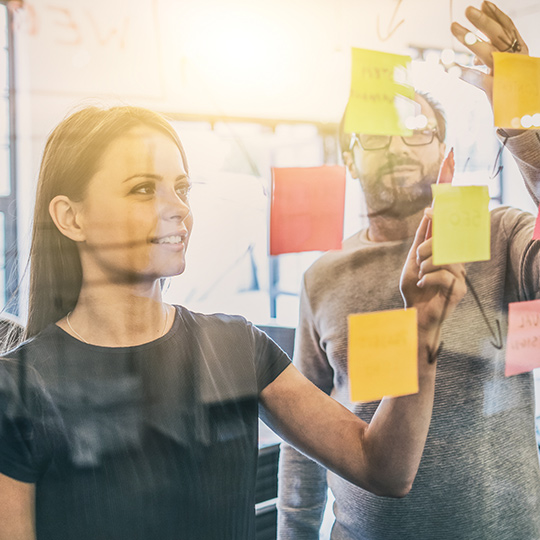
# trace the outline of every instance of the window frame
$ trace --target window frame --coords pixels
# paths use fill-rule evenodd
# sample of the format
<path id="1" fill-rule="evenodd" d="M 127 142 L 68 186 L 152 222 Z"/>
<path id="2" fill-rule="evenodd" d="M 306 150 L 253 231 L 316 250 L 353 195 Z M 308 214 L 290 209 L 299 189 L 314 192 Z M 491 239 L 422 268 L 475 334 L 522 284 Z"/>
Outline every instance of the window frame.
<path id="1" fill-rule="evenodd" d="M 16 103 L 16 74 L 14 20 L 14 13 L 20 3 L 8 0 L 0 0 L 0 5 L 6 9 L 7 58 L 7 92 L 4 96 L 7 101 L 8 109 L 7 144 L 9 168 L 9 182 L 10 190 L 9 195 L 0 196 L 0 211 L 4 217 L 4 260 L 5 264 L 3 290 L 4 290 L 5 310 L 14 315 L 19 315 L 19 292 L 18 288 L 19 280 L 18 255 L 17 198 L 17 180 L 18 176 L 17 157 L 17 126 Z"/>

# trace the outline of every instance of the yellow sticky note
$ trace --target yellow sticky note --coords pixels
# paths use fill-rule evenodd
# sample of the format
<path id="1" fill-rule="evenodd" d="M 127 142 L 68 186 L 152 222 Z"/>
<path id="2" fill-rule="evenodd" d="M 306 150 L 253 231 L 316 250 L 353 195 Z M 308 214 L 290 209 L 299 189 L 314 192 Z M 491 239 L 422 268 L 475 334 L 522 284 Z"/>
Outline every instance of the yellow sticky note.
<path id="1" fill-rule="evenodd" d="M 381 399 L 385 396 L 398 396 L 418 393 L 417 336 L 417 313 L 415 308 L 405 310 L 396 310 L 350 315 L 348 319 L 348 366 L 351 401 L 371 401 Z"/>
<path id="2" fill-rule="evenodd" d="M 359 133 L 389 135 L 409 135 L 413 132 L 406 127 L 407 118 L 415 116 L 416 104 L 414 97 L 414 88 L 407 83 L 407 70 L 411 61 L 411 57 L 364 49 L 352 48 L 352 71 L 350 96 L 345 118 L 344 129 L 348 133 Z"/>
<path id="3" fill-rule="evenodd" d="M 495 126 L 503 128 L 540 128 L 540 58 L 531 57 L 518 54 L 493 52 L 494 68 L 493 105 Z"/>
<path id="4" fill-rule="evenodd" d="M 433 212 L 433 263 L 439 265 L 486 260 L 490 260 L 490 235 L 489 192 L 487 186 L 454 186 L 447 184 L 432 185 L 434 199 Z"/>

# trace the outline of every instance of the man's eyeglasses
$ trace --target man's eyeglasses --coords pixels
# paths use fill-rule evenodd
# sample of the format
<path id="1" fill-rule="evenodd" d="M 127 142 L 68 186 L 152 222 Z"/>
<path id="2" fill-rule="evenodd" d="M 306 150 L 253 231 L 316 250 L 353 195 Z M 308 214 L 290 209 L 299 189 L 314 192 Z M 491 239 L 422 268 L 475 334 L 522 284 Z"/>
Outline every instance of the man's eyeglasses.
<path id="1" fill-rule="evenodd" d="M 353 133 L 351 136 L 350 147 L 351 152 L 354 146 L 358 142 L 363 149 L 367 151 L 380 150 L 386 150 L 390 145 L 392 136 L 386 135 L 379 135 L 357 134 Z M 436 128 L 421 130 L 414 130 L 410 136 L 401 136 L 402 141 L 408 146 L 421 146 L 430 144 L 436 135 L 439 138 L 438 128 Z"/>

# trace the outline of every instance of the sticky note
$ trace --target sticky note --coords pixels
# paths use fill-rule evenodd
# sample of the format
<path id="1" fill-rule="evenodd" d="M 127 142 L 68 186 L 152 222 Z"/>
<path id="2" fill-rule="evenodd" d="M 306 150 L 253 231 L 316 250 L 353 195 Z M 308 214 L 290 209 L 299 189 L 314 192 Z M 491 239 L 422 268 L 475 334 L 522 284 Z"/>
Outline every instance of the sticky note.
<path id="1" fill-rule="evenodd" d="M 381 399 L 385 396 L 398 396 L 418 393 L 417 334 L 417 313 L 415 308 L 405 310 L 394 310 L 352 315 L 348 316 L 348 366 L 351 401 L 371 401 Z"/>
<path id="2" fill-rule="evenodd" d="M 414 89 L 407 81 L 407 71 L 411 61 L 411 56 L 399 55 L 364 49 L 352 48 L 352 67 L 350 96 L 345 117 L 344 130 L 348 133 L 360 133 L 386 135 L 409 135 L 413 132 L 406 127 L 407 118 L 414 117 L 417 107 L 414 98 Z"/>
<path id="3" fill-rule="evenodd" d="M 344 166 L 323 166 L 321 167 L 295 168 L 272 168 L 272 189 L 270 215 L 270 255 L 311 251 L 322 251 L 342 248 L 346 175 Z"/>
<path id="4" fill-rule="evenodd" d="M 447 184 L 432 185 L 434 199 L 433 206 L 433 263 L 439 265 L 490 260 L 490 235 L 489 192 L 487 186 L 455 186 Z"/>
<path id="5" fill-rule="evenodd" d="M 493 52 L 494 67 L 493 100 L 495 126 L 503 128 L 540 128 L 540 58 L 517 54 Z"/>
<path id="6" fill-rule="evenodd" d="M 536 220 L 535 227 L 533 234 L 533 239 L 536 240 L 540 240 L 540 210 L 539 212 Z"/>
<path id="7" fill-rule="evenodd" d="M 509 376 L 530 371 L 533 369 L 540 367 L 540 300 L 535 300 L 531 301 L 509 303 L 508 334 L 507 339 L 506 356 L 505 375 Z"/>

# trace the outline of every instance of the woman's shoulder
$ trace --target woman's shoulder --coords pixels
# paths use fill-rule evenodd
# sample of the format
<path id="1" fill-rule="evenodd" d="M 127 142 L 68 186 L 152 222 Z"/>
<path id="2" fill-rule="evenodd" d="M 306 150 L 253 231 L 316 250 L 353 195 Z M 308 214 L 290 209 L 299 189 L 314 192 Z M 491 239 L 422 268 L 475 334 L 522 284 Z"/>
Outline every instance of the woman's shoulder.
<path id="1" fill-rule="evenodd" d="M 226 327 L 230 330 L 235 328 L 242 329 L 251 328 L 252 324 L 244 316 L 232 314 L 227 314 L 219 312 L 213 313 L 204 313 L 193 311 L 179 305 L 174 305 L 177 311 L 179 316 L 186 325 L 194 325 L 200 327 L 201 329 L 222 328 Z"/>
<path id="2" fill-rule="evenodd" d="M 26 341 L 0 357 L 0 473 L 23 482 L 36 482 L 48 467 L 57 449 L 64 445 L 64 430 L 62 421 L 41 376 L 34 366 L 36 341 L 40 341 L 37 337 Z"/>
<path id="3" fill-rule="evenodd" d="M 53 323 L 38 334 L 17 343 L 11 348 L 1 354 L 2 359 L 8 360 L 12 363 L 22 361 L 28 362 L 30 364 L 34 364 L 36 360 L 41 359 L 50 355 L 57 349 L 61 341 L 61 331 Z"/>

